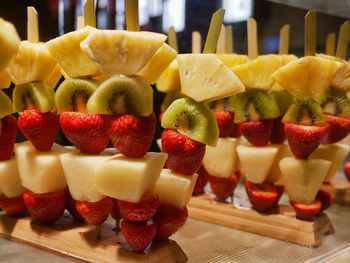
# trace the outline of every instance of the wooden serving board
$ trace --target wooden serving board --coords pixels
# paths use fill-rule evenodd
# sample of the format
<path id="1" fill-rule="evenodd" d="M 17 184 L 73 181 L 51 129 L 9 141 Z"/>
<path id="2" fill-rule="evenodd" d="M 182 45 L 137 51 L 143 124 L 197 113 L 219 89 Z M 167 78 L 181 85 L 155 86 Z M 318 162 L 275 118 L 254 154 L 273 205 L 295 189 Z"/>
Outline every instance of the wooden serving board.
<path id="1" fill-rule="evenodd" d="M 344 205 L 350 205 L 350 184 L 349 182 L 340 180 L 332 179 L 329 184 L 322 184 L 321 189 L 328 192 L 332 195 L 333 199 L 333 202 L 336 203 Z"/>
<path id="2" fill-rule="evenodd" d="M 130 251 L 126 242 L 122 235 L 114 231 L 112 225 L 106 223 L 102 225 L 102 236 L 100 240 L 96 239 L 95 228 L 90 225 L 82 223 L 74 222 L 70 216 L 66 215 L 59 220 L 56 224 L 52 226 L 39 224 L 33 221 L 28 217 L 15 218 L 2 214 L 0 217 L 0 237 L 33 246 L 58 255 L 72 259 L 78 262 L 91 262 L 108 263 L 125 262 L 129 263 L 134 262 L 157 262 L 182 263 L 188 260 L 185 254 L 175 241 L 171 240 L 167 242 L 153 242 L 150 248 L 147 248 L 146 253 L 135 253 Z"/>
<path id="3" fill-rule="evenodd" d="M 326 234 L 334 234 L 334 229 L 326 213 L 317 216 L 313 221 L 307 221 L 296 219 L 294 210 L 290 207 L 281 205 L 272 213 L 260 213 L 245 205 L 243 199 L 239 198 L 235 198 L 234 203 L 223 203 L 214 201 L 212 197 L 207 194 L 204 194 L 196 197 L 192 197 L 187 207 L 188 209 L 189 217 L 196 219 L 226 226 L 283 240 L 288 241 L 307 246 L 315 247 L 321 244 L 322 237 Z"/>

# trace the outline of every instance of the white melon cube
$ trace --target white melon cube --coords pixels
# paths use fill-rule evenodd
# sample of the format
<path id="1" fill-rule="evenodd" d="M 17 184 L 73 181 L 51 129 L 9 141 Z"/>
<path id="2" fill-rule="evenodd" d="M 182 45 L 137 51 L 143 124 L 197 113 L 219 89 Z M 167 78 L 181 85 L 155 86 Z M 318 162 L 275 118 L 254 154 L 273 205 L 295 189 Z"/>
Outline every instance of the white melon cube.
<path id="1" fill-rule="evenodd" d="M 2 192 L 7 198 L 11 198 L 19 196 L 23 194 L 26 190 L 22 185 L 17 166 L 17 161 L 15 158 L 11 158 L 13 159 L 2 161 L 0 161 L 0 192 Z"/>
<path id="2" fill-rule="evenodd" d="M 282 179 L 282 175 L 280 169 L 279 162 L 284 158 L 289 157 L 293 157 L 293 155 L 288 144 L 281 144 L 280 150 L 279 151 L 275 159 L 268 175 L 266 179 L 266 181 L 271 182 L 269 183 L 274 183 Z"/>

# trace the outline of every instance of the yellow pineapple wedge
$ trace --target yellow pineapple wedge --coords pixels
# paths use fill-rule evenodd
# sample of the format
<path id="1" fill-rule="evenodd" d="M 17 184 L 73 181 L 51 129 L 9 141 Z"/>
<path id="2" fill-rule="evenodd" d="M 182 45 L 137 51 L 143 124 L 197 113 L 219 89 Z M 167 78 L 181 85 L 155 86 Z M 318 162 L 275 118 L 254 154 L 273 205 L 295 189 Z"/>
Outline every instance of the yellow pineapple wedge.
<path id="1" fill-rule="evenodd" d="M 129 75 L 133 75 L 140 71 L 148 62 L 161 46 L 166 39 L 166 35 L 157 33 L 142 31 L 144 32 L 137 32 L 121 30 L 97 30 L 89 35 L 80 45 L 81 49 L 85 52 L 103 74 L 107 76 L 112 76 L 118 74 Z"/>
<path id="2" fill-rule="evenodd" d="M 181 85 L 179 72 L 178 61 L 174 59 L 161 75 L 156 83 L 156 87 L 158 91 L 165 93 L 173 91 L 180 91 L 181 89 Z"/>
<path id="3" fill-rule="evenodd" d="M 8 73 L 6 69 L 5 69 L 0 72 L 0 89 L 6 89 L 10 87 L 11 82 L 11 78 Z"/>
<path id="4" fill-rule="evenodd" d="M 245 90 L 243 83 L 239 79 L 215 54 L 185 54 L 183 55 L 178 55 L 179 72 L 182 92 L 187 96 L 199 102 L 208 102 L 231 96 Z"/>
<path id="5" fill-rule="evenodd" d="M 0 71 L 4 70 L 15 53 L 21 41 L 16 30 L 16 29 L 13 24 L 1 18 L 0 19 L 0 45 L 1 49 L 0 56 Z"/>
<path id="6" fill-rule="evenodd" d="M 246 55 L 232 54 L 216 54 L 216 55 L 226 66 L 231 67 L 243 64 L 247 62 L 248 61 L 248 57 Z"/>
<path id="7" fill-rule="evenodd" d="M 60 64 L 56 64 L 56 66 L 54 70 L 51 73 L 47 80 L 44 81 L 44 83 L 50 87 L 50 88 L 55 89 L 56 86 L 60 79 L 61 79 L 62 75 L 62 71 L 60 66 L 58 65 Z"/>
<path id="8" fill-rule="evenodd" d="M 251 60 L 244 64 L 236 66 L 230 68 L 238 77 L 244 84 L 246 88 L 264 90 L 270 90 L 274 82 L 274 81 L 271 75 L 282 66 L 292 61 L 297 59 L 297 57 L 293 55 L 278 55 L 272 54 L 270 55 L 262 55 L 255 59 Z"/>
<path id="9" fill-rule="evenodd" d="M 300 98 L 319 98 L 331 83 L 336 73 L 342 65 L 340 62 L 333 61 L 315 56 L 307 56 L 291 62 L 277 70 L 272 76 L 275 80 L 277 82 L 290 93 L 294 96 Z"/>
<path id="10" fill-rule="evenodd" d="M 47 80 L 55 69 L 57 64 L 55 60 L 48 51 L 46 47 L 43 43 L 33 43 L 26 41 L 22 41 L 19 46 L 16 53 L 12 58 L 8 66 L 8 72 L 13 82 L 17 85 L 24 84 L 32 82 L 43 82 Z"/>
<path id="11" fill-rule="evenodd" d="M 97 75 L 99 73 L 98 69 L 95 65 L 85 53 L 81 50 L 80 43 L 84 40 L 93 32 L 98 30 L 94 28 L 89 26 L 87 26 L 79 30 L 68 33 L 47 42 L 46 45 L 48 49 L 51 54 L 56 60 L 62 69 L 65 74 L 69 77 L 74 78 Z"/>
<path id="12" fill-rule="evenodd" d="M 157 51 L 151 58 L 148 62 L 137 74 L 144 78 L 147 82 L 151 84 L 155 84 L 159 78 L 160 76 L 170 63 L 176 58 L 177 54 L 176 50 L 175 50 L 165 43 L 162 44 L 162 45 Z"/>

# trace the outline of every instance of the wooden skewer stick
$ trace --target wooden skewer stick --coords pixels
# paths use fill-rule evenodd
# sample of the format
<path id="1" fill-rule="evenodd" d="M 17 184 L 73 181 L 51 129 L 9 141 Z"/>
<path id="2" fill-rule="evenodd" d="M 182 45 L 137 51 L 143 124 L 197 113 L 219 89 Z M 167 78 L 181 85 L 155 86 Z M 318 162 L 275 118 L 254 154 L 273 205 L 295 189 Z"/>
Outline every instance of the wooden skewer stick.
<path id="1" fill-rule="evenodd" d="M 258 41 L 257 34 L 257 24 L 255 20 L 256 19 L 251 18 L 247 20 L 247 31 L 248 49 L 248 58 L 251 60 L 257 58 L 258 54 L 258 44 L 257 39 Z"/>
<path id="2" fill-rule="evenodd" d="M 225 29 L 225 53 L 234 53 L 234 49 L 233 34 L 232 26 L 226 26 Z"/>
<path id="3" fill-rule="evenodd" d="M 76 30 L 78 30 L 82 29 L 85 25 L 84 17 L 82 16 L 78 16 L 77 19 L 77 25 Z"/>
<path id="4" fill-rule="evenodd" d="M 283 26 L 280 31 L 280 35 L 279 50 L 279 54 L 289 54 L 289 50 L 290 32 L 290 26 L 291 25 L 287 24 Z"/>
<path id="5" fill-rule="evenodd" d="M 39 38 L 38 19 L 38 14 L 34 7 L 30 6 L 28 7 L 27 8 L 27 37 L 28 41 L 33 43 L 37 43 L 39 42 Z"/>
<path id="6" fill-rule="evenodd" d="M 86 0 L 86 2 L 84 6 L 84 15 L 85 25 L 88 25 L 92 27 L 96 28 L 96 20 L 95 9 L 95 5 L 94 0 Z"/>
<path id="7" fill-rule="evenodd" d="M 192 33 L 192 53 L 198 54 L 201 53 L 201 43 L 202 41 L 200 32 L 196 31 L 195 31 L 193 32 Z"/>
<path id="8" fill-rule="evenodd" d="M 346 59 L 347 53 L 348 42 L 349 38 L 350 30 L 350 21 L 346 21 L 341 25 L 338 38 L 336 53 L 336 57 L 343 58 L 341 59 Z"/>
<path id="9" fill-rule="evenodd" d="M 217 43 L 216 52 L 217 53 L 225 53 L 225 38 L 226 40 L 225 31 L 225 26 L 223 25 L 222 24 L 218 39 Z"/>
<path id="10" fill-rule="evenodd" d="M 220 32 L 221 27 L 225 13 L 225 9 L 220 8 L 220 9 L 215 12 L 212 16 L 211 22 L 209 28 L 206 40 L 203 51 L 203 53 L 215 53 L 216 48 Z"/>
<path id="11" fill-rule="evenodd" d="M 139 19 L 138 6 L 138 0 L 125 0 L 126 18 L 126 27 L 128 31 L 140 31 Z"/>
<path id="12" fill-rule="evenodd" d="M 168 30 L 168 42 L 170 46 L 178 52 L 178 46 L 176 34 L 175 30 L 173 26 L 170 26 Z"/>
<path id="13" fill-rule="evenodd" d="M 326 40 L 326 49 L 325 53 L 328 55 L 333 56 L 335 55 L 335 33 L 331 33 L 327 35 Z"/>
<path id="14" fill-rule="evenodd" d="M 305 17 L 305 37 L 304 42 L 305 40 L 304 46 L 304 50 L 305 56 L 315 56 L 316 54 L 316 11 L 312 10 L 310 10 Z"/>

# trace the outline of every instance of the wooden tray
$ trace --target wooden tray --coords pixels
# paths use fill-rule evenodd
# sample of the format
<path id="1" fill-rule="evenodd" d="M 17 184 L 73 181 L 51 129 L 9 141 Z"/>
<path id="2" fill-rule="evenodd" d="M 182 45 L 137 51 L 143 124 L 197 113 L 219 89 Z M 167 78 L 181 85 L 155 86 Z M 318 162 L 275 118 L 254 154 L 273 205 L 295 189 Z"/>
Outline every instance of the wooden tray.
<path id="1" fill-rule="evenodd" d="M 350 205 L 350 184 L 349 182 L 340 180 L 332 179 L 329 184 L 322 184 L 321 189 L 328 192 L 332 195 L 333 199 L 333 202 L 336 203 L 344 205 Z"/>
<path id="2" fill-rule="evenodd" d="M 247 203 L 241 198 L 235 198 L 234 205 L 230 203 L 223 203 L 214 201 L 212 196 L 205 194 L 195 197 L 193 197 L 187 206 L 189 217 L 196 219 L 226 226 L 279 239 L 288 241 L 307 246 L 315 247 L 321 244 L 322 237 L 326 234 L 334 234 L 334 229 L 326 213 L 317 216 L 313 221 L 307 221 L 296 219 L 294 210 L 291 207 L 280 205 L 278 209 L 273 213 L 266 214 L 260 213 L 243 204 Z"/>
<path id="3" fill-rule="evenodd" d="M 171 240 L 160 243 L 154 241 L 149 249 L 144 253 L 135 253 L 125 249 L 128 247 L 122 235 L 114 231 L 112 225 L 106 223 L 102 225 L 102 236 L 101 240 L 96 240 L 95 229 L 93 226 L 82 223 L 74 222 L 71 217 L 66 215 L 59 220 L 54 226 L 43 225 L 33 222 L 30 217 L 15 218 L 3 214 L 0 218 L 0 237 L 33 246 L 52 253 L 80 262 L 97 262 L 101 263 L 118 262 L 170 262 L 168 263 L 176 262 L 181 263 L 187 261 L 187 257 L 175 241 Z"/>

